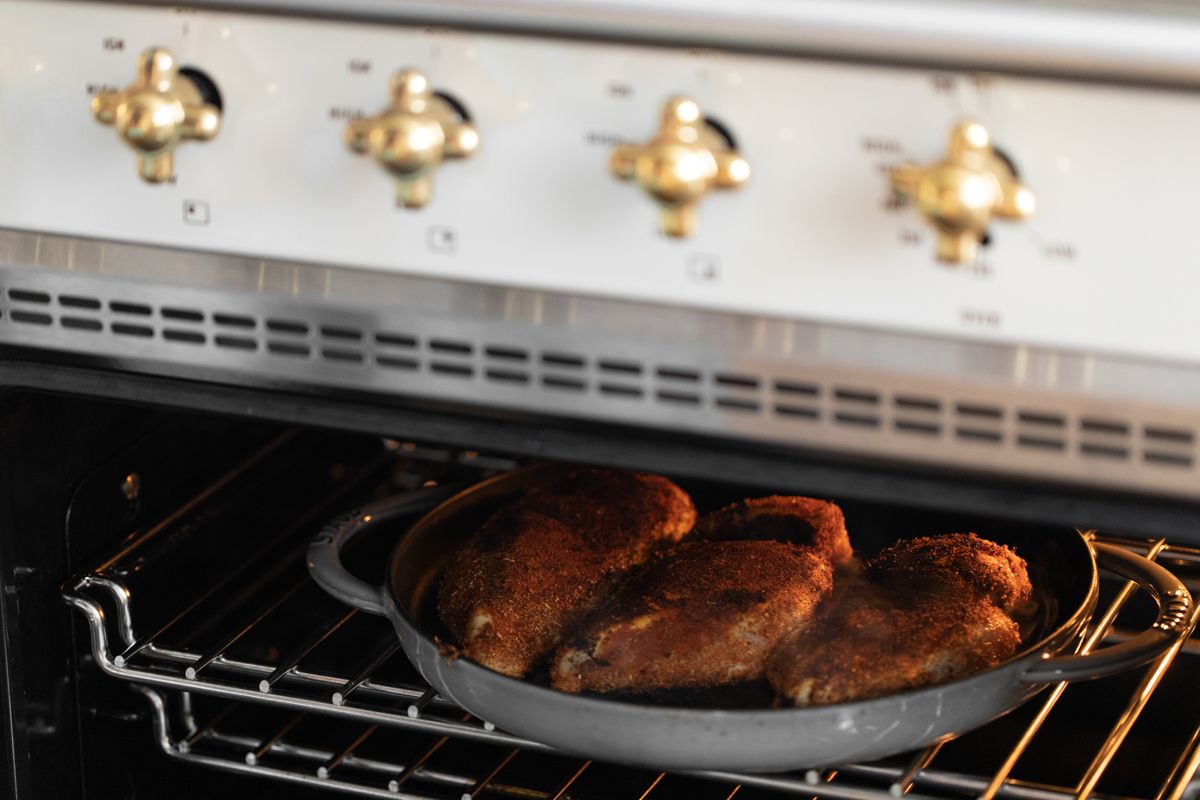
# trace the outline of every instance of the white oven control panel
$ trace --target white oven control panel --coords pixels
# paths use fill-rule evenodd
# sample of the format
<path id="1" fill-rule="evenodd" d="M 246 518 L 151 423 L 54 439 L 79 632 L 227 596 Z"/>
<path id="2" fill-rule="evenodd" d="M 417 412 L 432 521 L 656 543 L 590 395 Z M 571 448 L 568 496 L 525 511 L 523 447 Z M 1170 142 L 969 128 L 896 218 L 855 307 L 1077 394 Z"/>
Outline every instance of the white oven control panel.
<path id="1" fill-rule="evenodd" d="M 0 0 L 0 226 L 282 259 L 996 341 L 1035 344 L 1155 359 L 1200 361 L 1200 270 L 1196 212 L 1200 205 L 1200 94 L 1178 91 L 594 42 L 154 8 Z M 636 182 L 614 177 L 614 150 L 625 144 L 624 157 L 664 133 L 664 104 L 685 97 L 676 115 L 701 114 L 717 123 L 716 161 L 728 175 L 677 215 L 675 237 L 663 234 L 664 214 Z M 995 197 L 973 243 L 956 252 L 920 213 L 946 187 L 936 181 L 903 203 L 892 185 L 893 168 L 906 163 L 925 168 L 943 162 L 964 119 L 986 132 L 989 164 L 1003 163 L 1028 196 L 1000 195 L 988 180 L 956 189 L 966 198 Z M 136 72 L 140 53 L 161 47 L 210 91 L 124 119 L 125 138 L 153 151 L 151 122 L 219 95 L 219 120 L 191 110 L 177 121 L 186 134 L 168 160 L 140 157 L 92 107 L 133 84 L 166 86 L 164 75 Z M 400 107 L 438 113 L 453 123 L 441 128 L 386 116 Z M 706 151 L 676 177 L 716 183 Z M 403 161 L 432 137 L 442 150 L 424 167 Z M 416 83 L 393 89 L 393 76 L 404 68 L 418 71 Z"/>

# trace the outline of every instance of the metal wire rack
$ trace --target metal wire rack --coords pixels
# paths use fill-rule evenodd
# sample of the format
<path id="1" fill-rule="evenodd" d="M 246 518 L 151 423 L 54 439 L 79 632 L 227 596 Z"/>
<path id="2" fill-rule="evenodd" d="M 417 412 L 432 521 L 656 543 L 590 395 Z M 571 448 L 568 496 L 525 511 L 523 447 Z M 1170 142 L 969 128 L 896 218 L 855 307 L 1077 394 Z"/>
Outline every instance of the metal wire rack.
<path id="1" fill-rule="evenodd" d="M 151 702 L 157 740 L 166 755 L 228 771 L 247 773 L 361 796 L 426 798 L 490 796 L 557 799 L 589 796 L 582 787 L 593 774 L 626 775 L 630 798 L 681 796 L 846 798 L 1007 797 L 1047 800 L 1054 798 L 1114 797 L 1095 790 L 1175 661 L 1195 658 L 1193 641 L 1179 642 L 1143 671 L 1132 688 L 1106 702 L 1117 714 L 1075 781 L 1037 782 L 1015 778 L 1013 773 L 1070 690 L 1062 683 L 1035 697 L 1022 725 L 990 743 L 999 763 L 966 770 L 943 758 L 944 742 L 897 760 L 780 775 L 750 775 L 710 772 L 679 776 L 657 775 L 584 760 L 507 733 L 469 715 L 425 685 L 405 661 L 387 621 L 322 603 L 299 558 L 303 542 L 281 539 L 238 571 L 216 573 L 204 591 L 154 601 L 155 619 L 147 623 L 138 618 L 139 581 L 149 569 L 121 569 L 155 540 L 148 534 L 69 586 L 63 598 L 85 616 L 94 663 L 107 674 L 135 685 Z M 1178 752 L 1172 766 L 1142 793 L 1119 795 L 1174 800 L 1194 795 L 1193 776 L 1200 764 L 1200 726 L 1171 744 Z M 1170 564 L 1181 572 L 1200 572 L 1200 548 L 1159 541 L 1100 536 Z M 344 721 L 353 727 L 342 746 L 309 746 L 294 739 L 296 727 L 307 717 Z M 1095 619 L 1082 646 L 1087 650 L 1123 633 L 1114 623 L 1136 589 L 1125 583 Z M 232 733 L 225 722 L 248 706 L 273 708 L 290 715 L 269 729 Z M 515 762 L 550 758 L 559 774 L 552 783 L 539 785 L 508 776 Z M 439 752 L 458 741 L 481 751 L 448 767 L 435 765 Z M 370 756 L 371 742 L 401 733 L 413 740 L 407 750 L 389 748 Z M 196 637 L 193 618 L 222 620 L 221 628 Z M 191 711 L 198 698 L 221 707 L 202 721 Z M 694 781 L 705 789 L 669 790 L 680 781 Z M 261 570 L 259 562 L 283 564 L 279 569 Z M 235 592 L 247 573 L 258 577 Z M 442 453 L 438 462 L 465 458 Z M 287 620 L 303 616 L 289 633 Z M 419 470 L 409 483 L 423 482 Z M 502 469 L 502 460 L 485 465 Z M 421 452 L 407 446 L 408 457 Z"/>

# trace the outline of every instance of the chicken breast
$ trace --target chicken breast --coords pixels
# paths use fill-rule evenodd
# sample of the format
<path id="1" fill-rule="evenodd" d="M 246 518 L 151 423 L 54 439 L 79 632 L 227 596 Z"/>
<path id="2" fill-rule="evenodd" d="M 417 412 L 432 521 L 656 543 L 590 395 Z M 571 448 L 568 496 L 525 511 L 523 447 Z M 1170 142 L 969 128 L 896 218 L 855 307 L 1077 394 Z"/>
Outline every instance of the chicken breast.
<path id="1" fill-rule="evenodd" d="M 771 496 L 738 502 L 703 517 L 697 525 L 694 537 L 699 538 L 724 540 L 745 539 L 775 540 L 810 546 L 836 565 L 849 561 L 853 554 L 841 508 L 832 502 L 801 496 Z"/>
<path id="2" fill-rule="evenodd" d="M 921 537 L 901 541 L 883 550 L 868 566 L 868 575 L 899 592 L 918 594 L 934 592 L 943 592 L 985 600 L 1009 613 L 1030 599 L 1032 590 L 1025 561 L 1010 548 L 979 537 L 973 533 L 957 534 Z"/>
<path id="3" fill-rule="evenodd" d="M 1021 642 L 1017 624 L 1001 610 L 988 602 L 973 601 L 967 609 L 948 604 L 913 605 L 899 601 L 891 592 L 871 583 L 846 592 L 811 624 L 791 633 L 770 657 L 766 677 L 781 697 L 796 706 L 814 706 L 870 699 L 963 677 L 999 664 L 1015 652 Z"/>
<path id="4" fill-rule="evenodd" d="M 647 692 L 666 689 L 710 687 L 761 678 L 768 655 L 786 633 L 809 619 L 832 586 L 832 566 L 812 549 L 774 541 L 687 541 L 659 556 L 633 574 L 590 616 L 569 642 L 557 651 L 551 665 L 551 685 L 566 692 Z"/>
<path id="5" fill-rule="evenodd" d="M 867 565 L 862 577 L 842 584 L 814 620 L 789 634 L 769 659 L 766 676 L 780 697 L 798 706 L 808 706 L 863 700 L 960 678 L 997 665 L 1015 653 L 1020 645 L 1020 628 L 1008 613 L 1030 598 L 1032 591 L 1024 561 L 1008 548 L 968 533 L 906 540 L 889 547 Z"/>
<path id="6" fill-rule="evenodd" d="M 656 550 L 675 543 L 692 528 L 697 514 L 687 493 L 667 479 L 649 474 L 610 470 L 577 470 L 555 485 L 534 490 L 492 516 L 456 556 L 443 575 L 438 597 L 438 611 L 464 656 L 508 676 L 519 677 L 549 654 L 606 594 L 625 571 L 647 560 Z"/>

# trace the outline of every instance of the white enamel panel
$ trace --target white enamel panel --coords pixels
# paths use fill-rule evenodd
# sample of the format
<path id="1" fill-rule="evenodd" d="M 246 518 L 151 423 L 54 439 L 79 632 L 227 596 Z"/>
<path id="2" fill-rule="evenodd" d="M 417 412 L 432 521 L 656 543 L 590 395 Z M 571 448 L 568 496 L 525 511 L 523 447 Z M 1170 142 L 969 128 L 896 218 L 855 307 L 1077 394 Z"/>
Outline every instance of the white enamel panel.
<path id="1" fill-rule="evenodd" d="M 973 339 L 1200 362 L 1200 322 L 1193 307 L 1200 290 L 1191 210 L 1200 204 L 1200 163 L 1192 133 L 1200 127 L 1200 98 L 1192 93 L 730 54 L 242 15 L 94 5 L 0 1 L 0 226 L 606 296 Z M 931 159 L 940 152 L 948 126 L 967 113 L 984 120 L 1040 198 L 1039 214 L 1026 225 L 994 225 L 992 242 L 975 265 L 952 269 L 933 262 L 931 238 L 910 209 L 888 209 L 883 167 L 899 158 Z M 697 236 L 681 243 L 657 235 L 652 204 L 605 172 L 610 140 L 646 138 L 666 97 L 682 91 L 731 128 L 756 171 L 749 187 L 705 201 Z M 375 111 L 385 103 L 388 73 L 415 65 L 470 108 L 484 139 L 477 157 L 439 171 L 432 205 L 418 213 L 394 208 L 389 178 L 343 148 L 341 114 Z M 146 186 L 113 131 L 91 121 L 88 87 L 128 84 L 138 50 L 163 45 L 214 77 L 225 98 L 224 129 L 215 142 L 180 149 L 174 185 Z"/>

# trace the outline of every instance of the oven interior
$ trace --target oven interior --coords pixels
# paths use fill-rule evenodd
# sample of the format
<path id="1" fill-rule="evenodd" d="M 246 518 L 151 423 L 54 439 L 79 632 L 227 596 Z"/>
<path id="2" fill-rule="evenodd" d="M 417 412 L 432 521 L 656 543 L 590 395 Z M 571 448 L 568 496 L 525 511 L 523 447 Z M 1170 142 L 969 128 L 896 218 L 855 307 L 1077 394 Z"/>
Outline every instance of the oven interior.
<path id="1" fill-rule="evenodd" d="M 426 687 L 399 650 L 389 621 L 345 608 L 310 581 L 303 562 L 306 543 L 329 517 L 360 503 L 431 485 L 465 485 L 527 461 L 529 456 L 363 434 L 29 391 L 3 395 L 4 527 L 0 555 L 4 630 L 5 738 L 28 758 L 6 765 L 14 784 L 39 797 L 155 797 L 210 798 L 223 791 L 239 797 L 592 798 L 974 797 L 1192 797 L 1200 746 L 1200 709 L 1192 699 L 1200 668 L 1200 641 L 1187 641 L 1145 668 L 1089 683 L 1047 689 L 1017 710 L 962 738 L 874 763 L 773 775 L 671 774 L 595 762 L 519 739 L 471 717 Z M 1008 518 L 992 509 L 975 514 L 847 495 L 841 498 L 850 531 L 944 532 L 1016 529 L 1035 536 L 1044 523 Z M 1101 530 L 1095 536 L 1150 555 L 1181 576 L 1194 592 L 1200 587 L 1200 546 L 1147 529 Z M 1152 600 L 1108 575 L 1090 637 L 1119 642 L 1152 620 Z M 702 510 L 773 489 L 709 469 L 707 476 L 678 476 Z M 381 528 L 347 553 L 355 574 L 378 583 L 399 528 Z"/>

